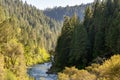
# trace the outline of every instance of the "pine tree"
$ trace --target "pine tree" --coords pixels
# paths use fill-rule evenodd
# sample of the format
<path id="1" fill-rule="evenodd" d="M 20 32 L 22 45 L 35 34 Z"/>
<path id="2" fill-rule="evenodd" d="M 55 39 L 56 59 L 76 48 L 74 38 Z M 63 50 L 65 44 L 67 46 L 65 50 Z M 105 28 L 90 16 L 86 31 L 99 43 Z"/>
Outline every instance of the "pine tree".
<path id="1" fill-rule="evenodd" d="M 70 64 L 74 66 L 75 65 L 77 66 L 75 67 L 82 68 L 87 64 L 87 53 L 86 48 L 87 50 L 87 43 L 88 43 L 87 39 L 88 41 L 87 32 L 84 26 L 78 22 L 77 22 L 75 26 L 74 24 L 75 28 L 73 34 L 71 45 L 71 49 L 69 57 L 69 60 Z"/>
<path id="2" fill-rule="evenodd" d="M 62 30 L 61 35 L 58 39 L 57 45 L 56 48 L 55 64 L 57 64 L 58 67 L 65 68 L 63 67 L 68 65 L 68 60 L 69 56 L 68 56 L 70 52 L 70 47 L 72 38 L 73 28 L 74 26 L 71 25 L 69 17 L 65 17 L 65 20 L 64 21 Z"/>

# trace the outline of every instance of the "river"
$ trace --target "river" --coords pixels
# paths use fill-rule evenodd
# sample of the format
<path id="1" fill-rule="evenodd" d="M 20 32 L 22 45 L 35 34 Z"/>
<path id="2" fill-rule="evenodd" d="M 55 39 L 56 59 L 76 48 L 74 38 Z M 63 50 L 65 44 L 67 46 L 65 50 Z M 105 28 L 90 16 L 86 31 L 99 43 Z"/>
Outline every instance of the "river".
<path id="1" fill-rule="evenodd" d="M 46 63 L 40 64 L 35 65 L 28 69 L 28 72 L 29 76 L 33 77 L 35 80 L 57 80 L 57 75 L 55 74 L 48 74 L 46 73 L 51 66 L 52 66 L 51 62 Z"/>

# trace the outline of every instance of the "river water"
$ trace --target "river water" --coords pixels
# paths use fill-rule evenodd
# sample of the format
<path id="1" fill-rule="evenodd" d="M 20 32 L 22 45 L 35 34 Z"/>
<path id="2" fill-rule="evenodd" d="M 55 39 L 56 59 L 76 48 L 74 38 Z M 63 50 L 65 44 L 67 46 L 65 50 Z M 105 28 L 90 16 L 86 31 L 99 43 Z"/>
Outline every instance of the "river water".
<path id="1" fill-rule="evenodd" d="M 57 80 L 57 75 L 55 74 L 48 74 L 46 73 L 51 66 L 52 66 L 51 62 L 47 62 L 49 63 L 39 64 L 35 65 L 28 69 L 28 72 L 29 76 L 33 77 L 35 80 Z"/>

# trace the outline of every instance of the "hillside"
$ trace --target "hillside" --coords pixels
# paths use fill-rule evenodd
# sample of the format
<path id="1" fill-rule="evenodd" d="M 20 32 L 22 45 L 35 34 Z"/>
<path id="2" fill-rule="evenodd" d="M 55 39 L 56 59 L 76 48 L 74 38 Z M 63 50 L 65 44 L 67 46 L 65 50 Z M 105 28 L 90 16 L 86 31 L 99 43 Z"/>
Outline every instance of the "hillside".
<path id="1" fill-rule="evenodd" d="M 55 55 L 53 65 L 49 71 L 58 72 L 58 80 L 120 80 L 120 0 L 94 0 L 97 1 L 93 3 L 93 7 L 87 7 L 85 13 L 84 20 L 82 23 L 79 18 L 75 13 L 72 17 L 66 16 L 64 19 L 63 26 L 61 31 L 61 35 L 59 36 L 57 41 L 57 45 L 55 49 Z"/>
<path id="2" fill-rule="evenodd" d="M 71 16 L 75 13 L 79 16 L 80 20 L 83 20 L 86 7 L 92 5 L 90 4 L 83 4 L 79 5 L 73 6 L 59 7 L 56 7 L 52 9 L 49 9 L 49 8 L 43 11 L 46 16 L 50 16 L 49 17 L 54 19 L 58 21 L 63 21 L 64 20 L 64 16 L 68 16 L 73 17 Z"/>
<path id="3" fill-rule="evenodd" d="M 0 69 L 1 73 L 0 74 L 0 79 L 3 80 L 28 80 L 27 71 L 26 67 L 34 64 L 41 63 L 48 61 L 50 56 L 48 53 L 48 50 L 54 49 L 56 43 L 57 37 L 60 33 L 61 27 L 61 23 L 58 22 L 44 15 L 44 13 L 35 7 L 22 2 L 21 0 L 0 0 L 0 63 L 1 61 Z"/>
<path id="4" fill-rule="evenodd" d="M 22 24 L 19 26 L 20 28 L 23 27 L 22 29 L 22 30 L 26 30 L 25 33 L 27 35 L 22 37 L 26 37 L 30 38 L 30 35 L 34 34 L 35 43 L 39 43 L 40 44 L 40 46 L 47 48 L 45 49 L 50 49 L 54 47 L 55 45 L 56 38 L 60 31 L 60 23 L 54 20 L 49 18 L 50 17 L 45 16 L 43 12 L 35 7 L 27 4 L 28 3 L 22 4 L 24 3 L 20 1 L 22 0 L 2 0 L 2 5 L 5 9 L 7 11 L 6 15 L 7 17 L 16 16 L 18 19 Z M 38 40 L 36 40 L 40 37 L 42 37 L 43 40 L 39 40 L 41 42 L 38 42 Z M 29 29 L 28 31 L 29 27 L 31 30 L 28 34 Z M 27 42 L 23 42 L 26 44 L 27 44 Z M 23 29 L 24 28 L 26 27 L 26 29 Z M 37 33 L 32 33 L 35 32 Z M 48 41 L 49 38 L 49 43 Z"/>
<path id="5" fill-rule="evenodd" d="M 108 59 L 112 56 L 118 54 L 120 54 L 120 22 L 119 24 L 120 18 L 120 1 L 116 0 L 104 0 L 106 1 L 97 0 L 97 2 L 95 3 L 93 3 L 93 7 L 87 7 L 85 14 L 84 20 L 82 23 L 80 20 L 76 14 L 75 14 L 71 17 L 66 16 L 64 19 L 63 25 L 62 29 L 61 34 L 58 38 L 57 43 L 57 45 L 55 49 L 55 61 L 53 62 L 53 66 L 51 69 L 53 68 L 53 71 L 62 71 L 66 68 L 64 67 L 70 67 L 74 66 L 79 69 L 85 69 L 86 66 L 91 65 L 93 64 L 91 63 L 96 63 L 100 65 L 103 64 L 104 60 Z M 119 75 L 119 72 L 116 71 L 120 69 L 120 65 L 116 65 L 112 67 L 114 68 L 117 75 Z M 116 75 L 112 76 L 112 79 L 106 79 L 110 77 L 105 78 L 105 79 L 106 80 L 119 80 L 119 76 L 114 76 Z M 103 66 L 107 66 L 112 70 L 111 73 L 114 74 L 114 70 L 112 69 L 111 68 L 112 64 L 108 66 L 107 63 L 105 63 L 106 65 Z M 78 78 L 80 77 L 76 77 L 78 79 L 74 79 L 72 80 L 82 80 Z M 68 75 L 71 78 L 69 75 L 70 73 L 64 72 L 68 74 Z M 63 80 L 61 75 L 61 79 L 59 80 Z M 64 75 L 63 73 L 63 77 L 67 75 Z M 93 80 L 97 80 L 95 79 L 90 79 Z M 110 75 L 108 72 L 109 77 Z M 76 76 L 73 76 L 73 78 L 75 77 Z M 67 71 L 69 70 L 67 69 L 66 69 Z M 98 75 L 97 78 L 99 78 Z M 101 80 L 105 80 L 103 79 L 101 79 Z M 118 61 L 119 63 L 119 58 Z M 113 64 L 115 63 L 114 61 Z M 104 74 L 103 76 L 105 77 Z M 106 71 L 107 69 L 104 71 Z M 87 80 L 86 78 L 85 80 Z M 109 60 L 108 61 L 109 63 Z M 114 78 L 116 79 L 113 79 Z"/>

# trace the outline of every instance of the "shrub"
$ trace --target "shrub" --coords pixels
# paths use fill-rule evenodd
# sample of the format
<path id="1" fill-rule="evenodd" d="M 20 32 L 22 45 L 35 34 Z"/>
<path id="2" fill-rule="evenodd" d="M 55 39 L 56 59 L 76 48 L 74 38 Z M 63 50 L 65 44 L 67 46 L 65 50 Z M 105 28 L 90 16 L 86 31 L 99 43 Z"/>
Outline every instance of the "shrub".
<path id="1" fill-rule="evenodd" d="M 4 57 L 0 52 L 0 80 L 4 80 L 4 71 L 5 73 L 4 66 Z"/>
<path id="2" fill-rule="evenodd" d="M 105 61 L 102 65 L 96 64 L 90 64 L 92 65 L 85 68 L 87 70 L 79 70 L 74 67 L 68 68 L 67 66 L 63 72 L 58 74 L 58 80 L 120 80 L 120 55 L 115 55 L 113 56 L 109 59 Z"/>
<path id="3" fill-rule="evenodd" d="M 5 79 L 3 80 L 17 80 L 16 76 L 13 74 L 14 73 L 9 70 L 6 70 L 5 75 Z"/>
<path id="4" fill-rule="evenodd" d="M 120 55 L 116 55 L 112 56 L 109 60 L 107 60 L 103 63 L 104 64 L 100 66 L 99 69 L 100 73 L 100 77 L 103 77 L 107 79 L 108 80 L 120 80 Z"/>
<path id="5" fill-rule="evenodd" d="M 96 76 L 92 74 L 91 75 L 88 71 L 84 70 L 79 70 L 74 67 L 70 67 L 72 68 L 64 68 L 66 69 L 62 72 L 64 73 L 59 73 L 58 76 L 58 80 L 96 80 Z"/>

